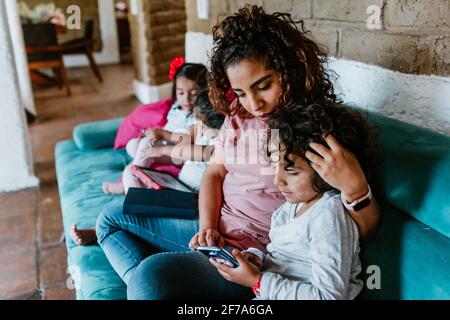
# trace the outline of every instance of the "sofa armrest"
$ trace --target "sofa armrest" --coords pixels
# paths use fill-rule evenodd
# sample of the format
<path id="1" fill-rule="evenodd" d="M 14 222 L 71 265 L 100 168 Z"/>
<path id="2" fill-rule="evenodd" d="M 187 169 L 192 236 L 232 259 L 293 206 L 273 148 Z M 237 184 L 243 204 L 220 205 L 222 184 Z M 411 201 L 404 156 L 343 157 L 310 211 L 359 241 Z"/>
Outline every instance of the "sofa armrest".
<path id="1" fill-rule="evenodd" d="M 73 138 L 77 147 L 81 150 L 85 151 L 106 148 L 113 148 L 116 134 L 120 125 L 124 118 L 116 119 L 86 123 L 81 124 L 75 127 L 73 131 Z"/>

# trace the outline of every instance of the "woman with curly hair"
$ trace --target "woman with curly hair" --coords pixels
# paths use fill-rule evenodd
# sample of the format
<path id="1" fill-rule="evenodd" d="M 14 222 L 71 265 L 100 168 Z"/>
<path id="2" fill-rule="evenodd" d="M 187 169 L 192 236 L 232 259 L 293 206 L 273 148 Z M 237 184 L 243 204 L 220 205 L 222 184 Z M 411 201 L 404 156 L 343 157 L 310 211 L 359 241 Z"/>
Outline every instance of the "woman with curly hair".
<path id="1" fill-rule="evenodd" d="M 201 246 L 218 246 L 243 250 L 253 247 L 265 252 L 269 239 L 268 235 L 273 212 L 283 204 L 285 198 L 274 183 L 274 174 L 268 161 L 250 162 L 246 159 L 260 149 L 254 142 L 260 131 L 268 128 L 268 121 L 272 113 L 292 102 L 307 105 L 319 99 L 335 103 L 337 99 L 331 83 L 323 65 L 327 60 L 325 51 L 309 37 L 300 21 L 300 30 L 290 14 L 282 13 L 266 14 L 261 7 L 254 6 L 241 9 L 235 15 L 227 17 L 213 28 L 214 44 L 208 81 L 211 101 L 227 117 L 216 141 L 214 160 L 203 175 L 199 198 L 199 231 L 190 239 L 189 246 L 193 250 Z M 234 298 L 247 298 L 253 296 L 252 291 L 245 287 L 225 280 L 201 253 L 194 251 L 181 253 L 169 252 L 152 255 L 143 261 L 134 269 L 128 285 L 128 298 L 133 299 Z M 354 154 L 343 147 L 331 134 L 323 138 L 325 144 L 311 143 L 305 154 L 312 167 L 325 182 L 340 192 L 350 215 L 356 223 L 362 239 L 368 239 L 374 234 L 379 218 L 378 208 L 371 196 L 366 176 Z M 168 230 L 163 237 L 176 239 Z"/>

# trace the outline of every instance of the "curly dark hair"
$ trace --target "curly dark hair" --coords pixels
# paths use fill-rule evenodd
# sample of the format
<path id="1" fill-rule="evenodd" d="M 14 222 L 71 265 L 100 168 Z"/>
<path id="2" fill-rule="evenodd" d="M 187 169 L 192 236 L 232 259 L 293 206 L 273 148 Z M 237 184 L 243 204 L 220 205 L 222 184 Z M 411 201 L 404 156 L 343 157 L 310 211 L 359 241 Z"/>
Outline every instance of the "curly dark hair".
<path id="1" fill-rule="evenodd" d="M 296 155 L 309 162 L 305 155 L 306 151 L 315 152 L 309 147 L 309 143 L 314 142 L 328 146 L 323 138 L 330 134 L 347 150 L 351 152 L 355 155 L 365 174 L 368 179 L 370 178 L 376 146 L 376 140 L 379 131 L 378 128 L 370 124 L 362 114 L 356 111 L 326 100 L 322 100 L 306 106 L 298 103 L 293 103 L 279 109 L 274 112 L 269 121 L 269 127 L 272 129 L 278 129 L 279 142 L 275 140 L 273 133 L 269 139 L 275 146 L 278 142 L 285 151 L 283 159 L 286 161 L 285 169 L 292 167 L 295 163 L 288 157 L 291 155 Z M 317 192 L 322 192 L 336 190 L 329 185 L 314 171 L 313 182 L 313 189 Z"/>
<path id="2" fill-rule="evenodd" d="M 214 44 L 211 59 L 211 70 L 208 74 L 208 81 L 211 101 L 217 109 L 225 114 L 234 114 L 237 110 L 230 110 L 230 104 L 227 100 L 227 94 L 231 87 L 226 72 L 228 67 L 245 59 L 262 61 L 267 69 L 276 71 L 281 77 L 281 84 L 283 93 L 279 100 L 279 105 L 283 106 L 289 102 L 299 102 L 303 104 L 308 104 L 322 98 L 337 102 L 333 86 L 323 65 L 327 60 L 327 54 L 326 49 L 315 42 L 308 36 L 310 32 L 305 30 L 302 20 L 294 21 L 291 14 L 278 12 L 271 14 L 266 14 L 262 7 L 254 6 L 246 6 L 233 15 L 226 18 L 212 28 Z"/>
<path id="3" fill-rule="evenodd" d="M 193 108 L 193 112 L 196 117 L 200 119 L 210 128 L 216 129 L 220 129 L 225 119 L 225 116 L 217 111 L 214 107 L 209 99 L 208 90 L 202 90 L 198 95 L 194 103 Z"/>
<path id="4" fill-rule="evenodd" d="M 206 66 L 202 64 L 192 63 L 185 63 L 179 68 L 175 74 L 173 81 L 172 92 L 172 98 L 176 101 L 176 80 L 181 77 L 183 77 L 193 81 L 199 86 L 201 90 L 207 87 L 207 70 Z"/>

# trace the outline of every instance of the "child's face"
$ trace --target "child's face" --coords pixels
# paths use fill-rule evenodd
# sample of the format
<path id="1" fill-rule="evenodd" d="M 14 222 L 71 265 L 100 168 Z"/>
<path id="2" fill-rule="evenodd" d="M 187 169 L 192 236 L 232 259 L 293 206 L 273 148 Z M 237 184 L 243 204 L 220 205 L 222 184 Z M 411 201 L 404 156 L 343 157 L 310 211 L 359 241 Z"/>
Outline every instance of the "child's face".
<path id="1" fill-rule="evenodd" d="M 227 70 L 227 75 L 231 85 L 241 104 L 249 113 L 256 117 L 263 117 L 268 115 L 278 107 L 278 99 L 282 92 L 280 77 L 275 71 L 266 69 L 262 62 L 251 60 L 242 60 L 241 62 L 231 65 Z"/>
<path id="2" fill-rule="evenodd" d="M 195 81 L 188 79 L 184 77 L 180 77 L 176 79 L 176 97 L 178 102 L 183 110 L 188 111 L 192 110 L 192 106 L 195 100 L 198 93 L 199 87 Z"/>
<path id="3" fill-rule="evenodd" d="M 272 163 L 275 167 L 275 175 L 274 182 L 278 187 L 288 202 L 293 203 L 298 203 L 303 202 L 307 203 L 317 199 L 319 195 L 313 188 L 313 177 L 314 171 L 310 165 L 303 159 L 295 155 L 290 154 L 289 159 L 294 162 L 293 166 L 286 169 L 285 168 L 286 163 L 284 159 L 284 149 L 280 151 L 272 152 L 271 155 Z"/>

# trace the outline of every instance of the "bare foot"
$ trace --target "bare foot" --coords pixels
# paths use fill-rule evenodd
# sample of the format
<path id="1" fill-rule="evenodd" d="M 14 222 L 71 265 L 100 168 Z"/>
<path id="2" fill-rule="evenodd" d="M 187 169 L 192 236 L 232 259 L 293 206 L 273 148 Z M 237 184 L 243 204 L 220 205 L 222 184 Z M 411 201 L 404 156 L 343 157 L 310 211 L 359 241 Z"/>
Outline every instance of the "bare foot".
<path id="1" fill-rule="evenodd" d="M 74 242 L 81 246 L 83 246 L 88 245 L 92 243 L 97 242 L 97 239 L 95 227 L 90 228 L 86 229 L 78 229 L 76 225 L 72 225 L 70 230 L 70 234 Z"/>
<path id="2" fill-rule="evenodd" d="M 125 194 L 125 190 L 122 182 L 105 182 L 103 183 L 103 187 L 102 189 L 105 194 L 109 194 L 118 195 Z"/>

